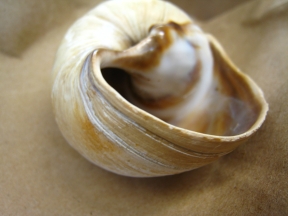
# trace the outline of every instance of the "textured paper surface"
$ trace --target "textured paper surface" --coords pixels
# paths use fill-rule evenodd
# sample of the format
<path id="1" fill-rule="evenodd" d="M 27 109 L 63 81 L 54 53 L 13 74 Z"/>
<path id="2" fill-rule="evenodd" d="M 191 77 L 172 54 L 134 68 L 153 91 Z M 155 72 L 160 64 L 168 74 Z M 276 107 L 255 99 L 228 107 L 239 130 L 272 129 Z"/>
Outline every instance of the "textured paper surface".
<path id="1" fill-rule="evenodd" d="M 288 11 L 284 6 L 267 13 L 261 9 L 264 15 L 253 16 L 259 9 L 260 1 L 255 0 L 238 6 L 203 23 L 202 27 L 216 37 L 222 44 L 235 63 L 255 80 L 263 90 L 270 107 L 266 122 L 260 130 L 251 140 L 217 162 L 199 169 L 175 176 L 145 179 L 123 177 L 105 171 L 90 163 L 73 150 L 61 136 L 53 117 L 50 96 L 51 87 L 50 74 L 57 48 L 68 27 L 80 16 L 89 9 L 91 3 L 79 5 L 76 1 L 55 13 L 61 13 L 56 21 L 40 35 L 35 35 L 25 48 L 15 46 L 16 57 L 11 55 L 9 46 L 0 57 L 0 215 L 173 215 L 288 215 L 288 209 L 288 64 Z M 17 33 L 11 26 L 12 30 L 1 31 L 0 35 L 8 41 L 16 38 L 10 36 Z M 179 2 L 183 5 L 190 5 L 183 1 Z M 184 7 L 190 13 L 192 9 Z M 4 46 L 1 40 L 1 49 Z"/>

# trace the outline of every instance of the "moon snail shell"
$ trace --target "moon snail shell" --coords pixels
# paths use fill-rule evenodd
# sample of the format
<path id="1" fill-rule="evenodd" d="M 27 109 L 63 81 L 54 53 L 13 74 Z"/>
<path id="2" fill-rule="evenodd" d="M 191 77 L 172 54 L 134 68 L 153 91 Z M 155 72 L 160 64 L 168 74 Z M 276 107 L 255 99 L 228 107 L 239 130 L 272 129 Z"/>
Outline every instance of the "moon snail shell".
<path id="1" fill-rule="evenodd" d="M 63 135 L 70 145 L 91 162 L 105 169 L 125 176 L 142 177 L 149 177 L 170 175 L 192 170 L 210 163 L 232 151 L 252 136 L 264 122 L 268 107 L 261 90 L 253 80 L 239 70 L 232 62 L 214 37 L 203 32 L 188 15 L 171 3 L 155 0 L 119 0 L 117 1 L 107 1 L 99 5 L 77 21 L 67 32 L 58 50 L 53 71 L 53 79 L 52 100 L 56 121 Z"/>

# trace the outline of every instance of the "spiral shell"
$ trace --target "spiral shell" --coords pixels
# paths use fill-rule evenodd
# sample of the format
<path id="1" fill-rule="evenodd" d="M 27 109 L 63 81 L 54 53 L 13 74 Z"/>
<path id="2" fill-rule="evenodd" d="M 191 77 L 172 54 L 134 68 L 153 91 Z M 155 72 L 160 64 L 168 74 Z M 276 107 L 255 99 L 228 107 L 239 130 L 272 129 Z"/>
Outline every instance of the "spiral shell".
<path id="1" fill-rule="evenodd" d="M 235 67 L 215 38 L 202 32 L 182 10 L 167 2 L 155 0 L 122 0 L 104 2 L 79 19 L 67 32 L 58 50 L 53 71 L 53 79 L 52 100 L 57 123 L 62 133 L 71 146 L 96 165 L 118 174 L 137 177 L 146 177 L 170 175 L 194 169 L 212 162 L 232 151 L 257 131 L 264 121 L 268 107 L 261 90 L 250 78 Z"/>

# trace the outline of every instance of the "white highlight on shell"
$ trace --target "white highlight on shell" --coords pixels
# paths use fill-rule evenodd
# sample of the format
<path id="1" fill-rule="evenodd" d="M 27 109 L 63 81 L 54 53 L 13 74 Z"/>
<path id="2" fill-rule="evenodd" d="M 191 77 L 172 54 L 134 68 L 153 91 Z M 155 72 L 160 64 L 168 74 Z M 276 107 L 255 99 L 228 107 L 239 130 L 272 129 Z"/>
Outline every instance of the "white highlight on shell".
<path id="1" fill-rule="evenodd" d="M 166 119 L 169 117 L 176 116 L 168 122 L 175 124 L 180 121 L 194 109 L 202 106 L 209 90 L 211 90 L 213 71 L 213 59 L 208 40 L 200 27 L 193 24 L 184 26 L 188 29 L 187 35 L 183 36 L 179 35 L 176 31 L 171 31 L 171 35 L 173 39 L 173 43 L 164 53 L 158 66 L 149 71 L 149 73 L 141 71 L 135 71 L 146 78 L 146 82 L 135 84 L 135 88 L 152 98 L 179 97 L 183 97 L 184 101 L 178 104 L 160 110 L 151 108 L 144 106 L 132 97 L 129 97 L 132 103 L 152 114 L 162 119 Z M 200 74 L 200 79 L 195 87 L 191 88 L 190 92 L 183 93 L 191 81 L 192 74 L 199 72 Z M 150 36 L 161 33 L 156 29 L 151 31 Z M 200 63 L 200 71 L 196 71 L 199 63 Z"/>

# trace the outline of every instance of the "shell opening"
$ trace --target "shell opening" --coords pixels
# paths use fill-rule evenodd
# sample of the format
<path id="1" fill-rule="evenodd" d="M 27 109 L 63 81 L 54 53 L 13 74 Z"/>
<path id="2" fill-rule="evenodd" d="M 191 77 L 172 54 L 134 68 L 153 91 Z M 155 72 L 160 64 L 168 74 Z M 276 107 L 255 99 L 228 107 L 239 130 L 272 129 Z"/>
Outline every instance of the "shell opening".
<path id="1" fill-rule="evenodd" d="M 218 51 L 210 42 L 207 36 L 202 32 L 200 28 L 192 24 L 179 25 L 175 23 L 169 23 L 165 25 L 156 26 L 152 28 L 148 37 L 129 49 L 121 51 L 102 50 L 98 52 L 101 59 L 101 66 L 102 74 L 106 81 L 126 99 L 133 104 L 153 115 L 173 125 L 205 134 L 224 136 L 232 136 L 241 134 L 249 130 L 259 117 L 261 110 L 260 102 L 255 99 L 255 93 L 247 83 L 246 77 L 238 72 L 224 54 Z"/>

